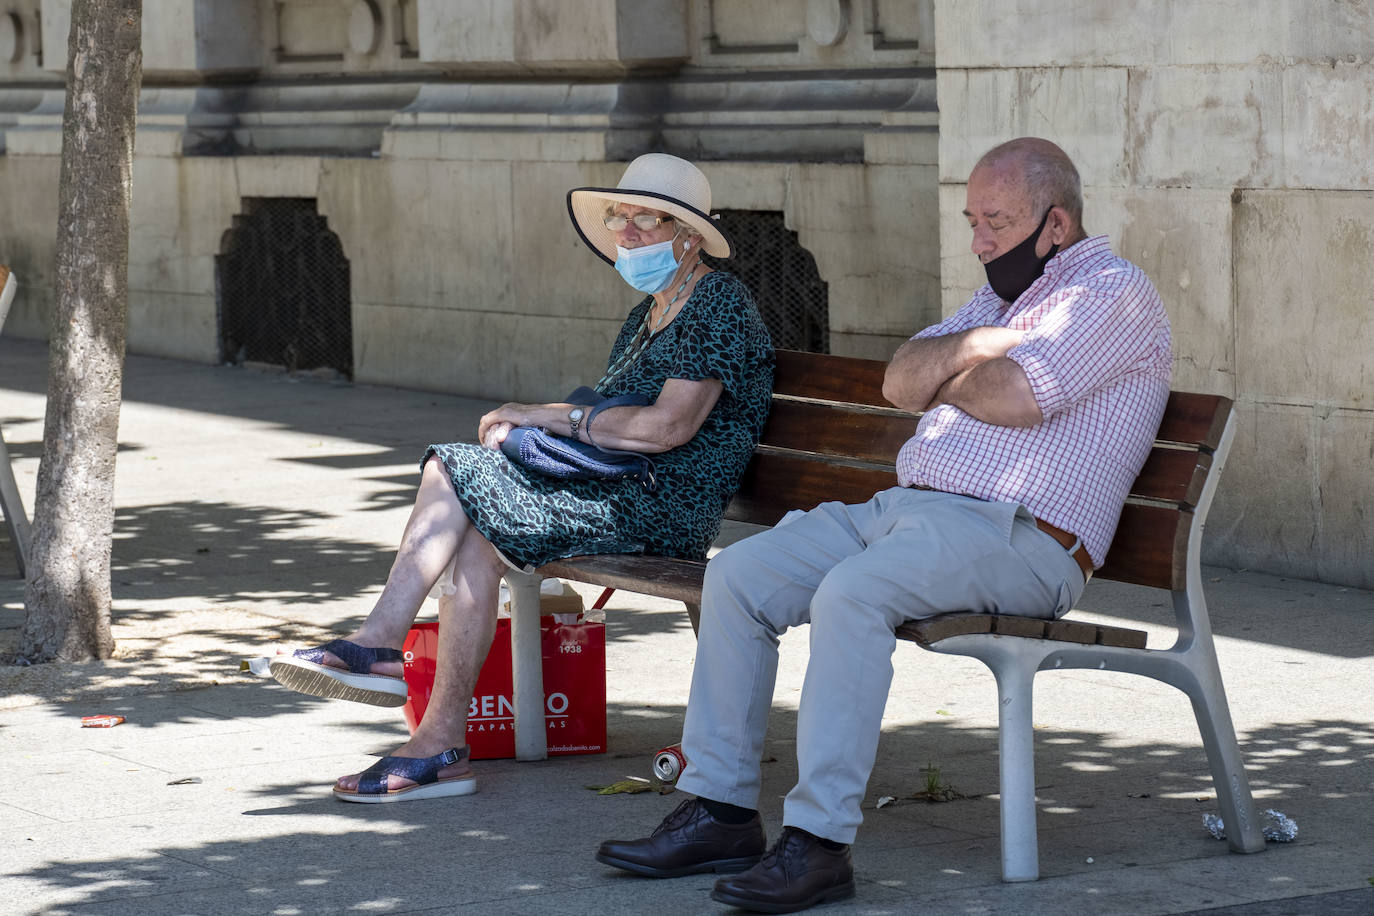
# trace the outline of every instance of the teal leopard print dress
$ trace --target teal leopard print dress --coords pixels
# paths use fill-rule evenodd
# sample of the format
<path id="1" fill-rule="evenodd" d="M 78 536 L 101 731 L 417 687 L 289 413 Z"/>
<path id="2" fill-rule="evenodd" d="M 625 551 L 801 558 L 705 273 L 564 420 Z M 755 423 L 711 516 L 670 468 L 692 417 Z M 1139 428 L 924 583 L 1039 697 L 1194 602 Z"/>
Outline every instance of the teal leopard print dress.
<path id="1" fill-rule="evenodd" d="M 635 392 L 656 399 L 667 378 L 722 380 L 723 392 L 693 440 L 654 457 L 659 488 L 650 494 L 634 481 L 565 480 L 550 478 L 510 463 L 501 452 L 466 443 L 429 445 L 424 457 L 440 456 L 469 520 L 509 561 L 527 569 L 573 555 L 645 552 L 700 560 L 719 532 L 721 518 L 761 434 L 770 402 L 774 361 L 771 340 L 747 287 L 731 274 L 716 271 L 702 278 L 677 317 L 652 338 L 642 354 L 600 391 L 606 397 Z M 647 296 L 629 315 L 613 347 L 608 365 L 628 346 L 653 302 Z"/>

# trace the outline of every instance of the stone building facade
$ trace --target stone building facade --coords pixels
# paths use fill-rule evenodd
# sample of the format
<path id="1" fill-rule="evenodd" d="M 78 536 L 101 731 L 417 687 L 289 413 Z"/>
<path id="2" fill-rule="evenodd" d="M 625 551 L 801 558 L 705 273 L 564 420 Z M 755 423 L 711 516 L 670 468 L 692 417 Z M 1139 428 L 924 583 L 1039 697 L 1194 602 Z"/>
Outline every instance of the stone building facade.
<path id="1" fill-rule="evenodd" d="M 632 301 L 617 278 L 580 246 L 565 217 L 567 188 L 614 183 L 625 161 L 644 151 L 669 150 L 699 162 L 712 180 L 716 207 L 737 211 L 811 257 L 825 291 L 829 350 L 884 359 L 911 331 L 954 309 L 982 280 L 960 212 L 966 174 L 981 150 L 1013 135 L 1038 134 L 1058 140 L 1084 170 L 1089 231 L 1105 233 L 1156 280 L 1175 325 L 1175 385 L 1234 396 L 1244 421 L 1208 532 L 1209 561 L 1374 588 L 1372 334 L 1369 243 L 1374 227 L 1369 161 L 1374 15 L 1367 0 L 1317 4 L 1301 0 L 1073 4 L 963 0 L 145 0 L 145 79 L 136 152 L 129 331 L 130 351 L 205 361 L 243 357 L 226 300 L 254 302 L 275 290 L 284 261 L 309 263 L 347 296 L 328 324 L 354 379 L 494 398 L 541 399 L 586 380 Z M 0 243 L 26 285 L 6 332 L 41 338 L 49 305 L 69 0 L 0 0 Z M 315 277 L 284 308 L 314 301 Z"/>

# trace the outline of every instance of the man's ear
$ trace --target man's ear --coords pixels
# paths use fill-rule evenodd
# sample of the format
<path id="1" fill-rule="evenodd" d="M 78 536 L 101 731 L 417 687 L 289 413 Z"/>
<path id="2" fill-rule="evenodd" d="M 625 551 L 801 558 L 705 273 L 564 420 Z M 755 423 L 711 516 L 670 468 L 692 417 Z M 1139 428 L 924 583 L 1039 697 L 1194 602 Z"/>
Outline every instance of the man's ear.
<path id="1" fill-rule="evenodd" d="M 1052 207 L 1048 224 L 1049 232 L 1048 236 L 1052 244 L 1062 246 L 1072 233 L 1073 229 L 1071 218 L 1068 213 L 1063 207 L 1056 205 Z"/>

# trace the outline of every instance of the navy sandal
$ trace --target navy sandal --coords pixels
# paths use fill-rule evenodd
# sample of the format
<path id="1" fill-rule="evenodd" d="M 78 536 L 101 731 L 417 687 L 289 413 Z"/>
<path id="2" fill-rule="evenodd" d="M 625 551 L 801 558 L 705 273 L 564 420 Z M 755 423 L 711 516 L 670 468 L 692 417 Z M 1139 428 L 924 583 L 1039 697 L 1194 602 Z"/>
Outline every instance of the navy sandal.
<path id="1" fill-rule="evenodd" d="M 465 746 L 461 748 L 452 748 L 434 756 L 425 758 L 383 757 L 361 774 L 357 790 L 352 792 L 334 788 L 334 796 L 341 801 L 364 803 L 385 803 L 474 794 L 477 788 L 475 774 L 439 779 L 437 773 L 444 767 L 468 758 L 469 748 Z M 393 775 L 413 781 L 416 785 L 394 790 L 388 789 L 387 777 Z"/>
<path id="2" fill-rule="evenodd" d="M 403 661 L 402 652 L 391 648 L 368 648 L 340 638 L 317 648 L 297 650 L 291 654 L 274 657 L 268 665 L 274 679 L 290 689 L 313 696 L 346 700 L 384 707 L 402 706 L 407 700 L 407 687 L 404 678 L 370 674 L 372 665 L 378 662 Z M 335 656 L 348 666 L 346 670 L 323 664 L 326 651 Z"/>

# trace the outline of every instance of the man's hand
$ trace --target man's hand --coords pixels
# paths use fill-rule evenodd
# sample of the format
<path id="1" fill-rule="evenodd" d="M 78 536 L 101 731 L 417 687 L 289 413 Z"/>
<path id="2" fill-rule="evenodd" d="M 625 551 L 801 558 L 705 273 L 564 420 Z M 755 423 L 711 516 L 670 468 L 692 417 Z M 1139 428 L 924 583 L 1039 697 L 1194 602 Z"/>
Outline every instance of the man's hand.
<path id="1" fill-rule="evenodd" d="M 956 377 L 992 360 L 1003 358 L 1007 352 L 1021 342 L 1024 332 L 1002 327 L 988 326 L 974 328 L 946 336 L 909 340 L 898 349 L 887 368 L 883 388 L 884 397 L 898 407 L 914 412 L 922 411 L 943 403 L 955 403 L 938 395 L 943 388 Z"/>

